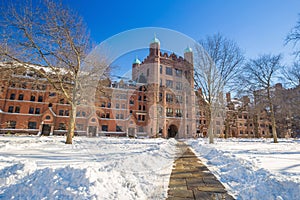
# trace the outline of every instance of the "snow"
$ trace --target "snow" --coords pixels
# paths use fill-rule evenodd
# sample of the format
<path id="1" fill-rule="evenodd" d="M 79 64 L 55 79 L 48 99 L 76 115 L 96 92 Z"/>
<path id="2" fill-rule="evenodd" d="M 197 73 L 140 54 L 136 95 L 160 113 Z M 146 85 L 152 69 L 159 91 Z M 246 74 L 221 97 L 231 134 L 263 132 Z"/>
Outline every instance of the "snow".
<path id="1" fill-rule="evenodd" d="M 168 185 L 173 163 L 176 156 L 176 139 L 136 139 L 99 137 L 95 138 L 75 137 L 73 146 L 64 144 L 65 138 L 57 136 L 44 137 L 30 136 L 0 136 L 0 199 L 125 199 L 165 199 L 167 195 Z M 281 139 L 278 144 L 274 144 L 271 139 L 230 139 L 226 140 L 216 139 L 214 144 L 208 144 L 208 139 L 191 139 L 184 141 L 192 146 L 193 150 L 226 187 L 230 193 L 238 199 L 291 200 L 300 199 L 300 140 Z"/>
<path id="2" fill-rule="evenodd" d="M 60 137 L 13 136 L 7 137 L 0 137 L 0 199 L 163 199 L 167 197 L 168 184 L 176 151 L 176 140 L 154 139 L 141 140 L 122 138 L 97 138 L 75 137 L 73 146 L 64 144 L 65 138 Z"/>
<path id="3" fill-rule="evenodd" d="M 191 145 L 198 156 L 207 164 L 209 168 L 219 179 L 226 187 L 230 193 L 238 199 L 290 200 L 300 199 L 300 140 L 281 139 L 278 144 L 272 143 L 272 139 L 229 139 L 225 140 L 219 139 L 215 140 L 215 144 L 208 144 L 207 139 L 199 139 L 197 140 L 188 140 L 187 143 Z"/>

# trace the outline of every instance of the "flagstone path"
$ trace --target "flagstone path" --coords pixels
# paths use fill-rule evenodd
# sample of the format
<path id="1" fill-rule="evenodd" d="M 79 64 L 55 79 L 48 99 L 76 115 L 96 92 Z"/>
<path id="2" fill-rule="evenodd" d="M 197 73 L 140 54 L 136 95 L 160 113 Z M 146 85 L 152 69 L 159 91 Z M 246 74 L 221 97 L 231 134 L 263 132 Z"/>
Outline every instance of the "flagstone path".
<path id="1" fill-rule="evenodd" d="M 185 143 L 179 141 L 178 146 L 180 152 L 179 157 L 175 160 L 172 172 L 170 178 L 168 194 L 167 200 L 197 199 L 202 200 L 234 200 L 234 198 L 228 194 L 225 188 L 209 170 L 197 157 Z"/>

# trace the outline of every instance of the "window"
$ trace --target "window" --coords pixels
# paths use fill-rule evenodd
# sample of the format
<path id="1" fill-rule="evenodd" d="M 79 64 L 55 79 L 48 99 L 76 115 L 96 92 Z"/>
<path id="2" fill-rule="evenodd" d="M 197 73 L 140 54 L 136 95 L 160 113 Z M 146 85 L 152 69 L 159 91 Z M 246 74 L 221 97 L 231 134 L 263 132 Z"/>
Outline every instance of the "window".
<path id="1" fill-rule="evenodd" d="M 14 100 L 15 98 L 15 94 L 13 92 L 10 96 L 10 100 Z"/>
<path id="2" fill-rule="evenodd" d="M 82 131 L 84 130 L 84 128 L 83 124 L 76 124 L 76 129 Z"/>
<path id="3" fill-rule="evenodd" d="M 50 120 L 51 118 L 48 114 L 45 118 L 46 120 Z"/>
<path id="4" fill-rule="evenodd" d="M 161 78 L 160 81 L 160 86 L 163 86 L 163 82 Z"/>
<path id="5" fill-rule="evenodd" d="M 176 103 L 182 103 L 183 101 L 183 97 L 180 95 L 176 95 Z"/>
<path id="6" fill-rule="evenodd" d="M 101 105 L 101 107 L 106 107 L 106 103 L 104 102 L 102 102 Z"/>
<path id="7" fill-rule="evenodd" d="M 110 113 L 106 113 L 106 118 L 110 118 Z"/>
<path id="8" fill-rule="evenodd" d="M 43 96 L 39 96 L 38 98 L 38 102 L 43 102 Z"/>
<path id="9" fill-rule="evenodd" d="M 117 116 L 118 118 L 116 119 L 124 119 L 124 115 L 122 114 L 117 114 Z"/>
<path id="10" fill-rule="evenodd" d="M 145 115 L 138 115 L 138 121 L 145 121 Z"/>
<path id="11" fill-rule="evenodd" d="M 16 84 L 12 82 L 10 83 L 10 87 L 15 88 L 16 86 Z"/>
<path id="12" fill-rule="evenodd" d="M 182 110 L 181 109 L 177 109 L 175 110 L 176 116 L 177 117 L 182 117 Z"/>
<path id="13" fill-rule="evenodd" d="M 171 80 L 166 80 L 166 87 L 171 88 L 173 87 L 173 81 Z"/>
<path id="14" fill-rule="evenodd" d="M 122 104 L 122 109 L 125 109 L 125 104 Z"/>
<path id="15" fill-rule="evenodd" d="M 37 122 L 33 122 L 29 121 L 28 124 L 28 129 L 36 129 L 37 125 Z"/>
<path id="16" fill-rule="evenodd" d="M 166 67 L 166 74 L 168 75 L 172 75 L 173 73 L 172 72 L 172 68 L 170 67 Z"/>
<path id="17" fill-rule="evenodd" d="M 24 95 L 23 94 L 19 94 L 18 100 L 23 100 L 24 99 Z"/>
<path id="18" fill-rule="evenodd" d="M 130 100 L 129 103 L 131 105 L 135 104 L 134 103 L 134 100 Z"/>
<path id="19" fill-rule="evenodd" d="M 171 108 L 166 108 L 166 114 L 168 117 L 172 117 L 173 115 L 173 109 Z"/>
<path id="20" fill-rule="evenodd" d="M 15 108 L 15 113 L 20 113 L 20 108 L 21 107 L 17 106 Z"/>
<path id="21" fill-rule="evenodd" d="M 242 129 L 240 132 L 241 136 L 243 133 Z"/>
<path id="22" fill-rule="evenodd" d="M 65 123 L 59 123 L 58 130 L 66 130 L 66 126 Z"/>
<path id="23" fill-rule="evenodd" d="M 144 104 L 143 106 L 143 111 L 147 110 L 146 109 L 146 106 Z"/>
<path id="24" fill-rule="evenodd" d="M 159 93 L 159 101 L 161 102 L 163 99 L 163 93 Z"/>
<path id="25" fill-rule="evenodd" d="M 13 113 L 14 107 L 15 106 L 9 106 L 8 111 L 9 113 Z"/>
<path id="26" fill-rule="evenodd" d="M 117 102 L 116 106 L 117 110 L 119 108 L 119 104 Z"/>
<path id="27" fill-rule="evenodd" d="M 143 97 L 145 102 L 146 100 L 147 102 L 147 97 L 146 96 Z"/>
<path id="28" fill-rule="evenodd" d="M 64 115 L 64 110 L 59 110 L 59 115 L 62 116 Z"/>
<path id="29" fill-rule="evenodd" d="M 182 77 L 182 70 L 176 69 L 175 70 L 176 76 L 178 77 Z"/>
<path id="30" fill-rule="evenodd" d="M 65 116 L 69 116 L 69 110 L 65 110 Z"/>
<path id="31" fill-rule="evenodd" d="M 96 120 L 97 119 L 93 118 L 92 117 L 91 122 L 96 122 Z"/>
<path id="32" fill-rule="evenodd" d="M 176 90 L 182 90 L 182 83 L 180 82 L 176 82 Z"/>
<path id="33" fill-rule="evenodd" d="M 164 66 L 160 65 L 160 74 L 164 73 L 163 72 L 163 67 Z"/>
<path id="34" fill-rule="evenodd" d="M 50 92 L 49 95 L 49 97 L 53 97 L 57 95 L 56 94 L 55 92 Z"/>
<path id="35" fill-rule="evenodd" d="M 35 101 L 35 96 L 31 95 L 30 101 Z"/>
<path id="36" fill-rule="evenodd" d="M 220 125 L 220 121 L 216 121 L 216 125 Z"/>
<path id="37" fill-rule="evenodd" d="M 86 116 L 86 112 L 82 111 L 81 115 L 82 113 L 82 117 L 85 117 Z"/>
<path id="38" fill-rule="evenodd" d="M 111 103 L 109 101 L 107 104 L 108 109 L 109 108 L 111 108 Z"/>
<path id="39" fill-rule="evenodd" d="M 149 69 L 147 69 L 147 78 L 149 75 Z"/>
<path id="40" fill-rule="evenodd" d="M 102 125 L 101 129 L 102 131 L 106 131 L 107 133 L 108 129 L 108 125 Z"/>
<path id="41" fill-rule="evenodd" d="M 22 83 L 21 86 L 21 88 L 26 89 L 27 85 L 26 83 Z"/>
<path id="42" fill-rule="evenodd" d="M 140 101 L 142 101 L 142 96 L 139 96 L 138 99 Z"/>
<path id="43" fill-rule="evenodd" d="M 144 132 L 144 127 L 140 126 L 139 128 L 138 126 L 138 132 Z"/>
<path id="44" fill-rule="evenodd" d="M 116 119 L 119 119 L 120 117 L 120 115 L 118 114 L 116 114 Z"/>
<path id="45" fill-rule="evenodd" d="M 7 128 L 14 129 L 16 128 L 16 121 L 8 121 L 7 124 Z"/>
<path id="46" fill-rule="evenodd" d="M 122 132 L 122 126 L 118 126 L 117 124 L 116 129 L 117 132 Z"/>
<path id="47" fill-rule="evenodd" d="M 173 95 L 172 94 L 168 94 L 167 92 L 166 97 L 166 101 L 169 102 L 173 102 Z"/>
<path id="48" fill-rule="evenodd" d="M 127 95 L 125 94 L 121 94 L 120 97 L 120 99 L 127 99 Z"/>
<path id="49" fill-rule="evenodd" d="M 40 114 L 40 108 L 36 108 L 35 113 L 36 114 Z"/>
<path id="50" fill-rule="evenodd" d="M 35 108 L 31 107 L 29 109 L 29 114 L 33 114 L 34 113 L 34 109 Z"/>

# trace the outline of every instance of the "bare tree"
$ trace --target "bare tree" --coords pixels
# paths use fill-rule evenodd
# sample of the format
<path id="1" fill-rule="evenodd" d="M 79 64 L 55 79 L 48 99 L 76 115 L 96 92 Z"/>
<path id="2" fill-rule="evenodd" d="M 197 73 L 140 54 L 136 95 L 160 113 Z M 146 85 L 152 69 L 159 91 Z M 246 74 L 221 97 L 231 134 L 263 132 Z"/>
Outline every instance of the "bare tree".
<path id="1" fill-rule="evenodd" d="M 292 66 L 288 68 L 286 67 L 282 69 L 283 78 L 286 80 L 289 85 L 294 86 L 299 86 L 300 84 L 300 62 L 298 61 L 296 62 L 294 62 Z"/>
<path id="2" fill-rule="evenodd" d="M 1 16 L 0 18 L 1 34 L 0 55 L 1 61 L 11 62 L 19 66 L 35 72 L 47 80 L 49 84 L 63 95 L 70 105 L 71 109 L 67 134 L 66 143 L 71 145 L 74 134 L 77 104 L 83 96 L 87 97 L 86 91 L 91 91 L 91 86 L 86 83 L 96 81 L 103 74 L 106 67 L 104 59 L 98 55 L 91 53 L 92 45 L 87 28 L 83 20 L 77 13 L 63 5 L 63 3 L 50 0 L 42 0 L 34 4 L 30 1 L 26 1 L 2 2 Z M 45 66 L 48 70 L 42 70 L 37 65 Z"/>
<path id="3" fill-rule="evenodd" d="M 297 22 L 296 26 L 290 31 L 285 40 L 285 42 L 286 44 L 291 43 L 293 43 L 294 47 L 295 48 L 297 49 L 294 52 L 294 53 L 297 59 L 298 57 L 299 59 L 300 53 L 300 48 L 297 48 L 299 44 L 300 38 L 300 19 Z M 300 17 L 300 13 L 299 16 Z"/>
<path id="4" fill-rule="evenodd" d="M 208 133 L 209 137 L 209 142 L 213 144 L 215 118 L 216 119 L 219 114 L 223 115 L 223 94 L 225 94 L 225 89 L 228 90 L 233 85 L 234 81 L 238 74 L 243 62 L 244 58 L 242 53 L 240 49 L 235 42 L 226 38 L 220 34 L 215 34 L 217 35 L 209 36 L 199 42 L 201 46 L 196 46 L 195 59 L 195 73 L 194 78 L 196 87 L 202 89 L 203 97 L 206 101 L 208 105 L 209 115 L 208 117 L 209 127 Z"/>
<path id="5" fill-rule="evenodd" d="M 293 65 L 288 68 L 284 68 L 282 72 L 284 77 L 288 82 L 290 84 L 296 86 L 300 85 L 300 50 L 299 46 L 300 36 L 300 21 L 299 19 L 295 27 L 290 31 L 285 40 L 285 44 L 287 44 L 292 43 L 295 50 L 294 49 L 294 54 L 297 61 L 293 63 Z"/>
<path id="6" fill-rule="evenodd" d="M 276 124 L 274 108 L 274 88 L 272 87 L 274 84 L 273 82 L 276 77 L 276 73 L 281 67 L 280 63 L 281 59 L 281 55 L 262 55 L 256 59 L 252 59 L 246 63 L 244 69 L 243 78 L 241 79 L 244 83 L 243 87 L 244 87 L 249 91 L 255 92 L 256 104 L 260 105 L 264 104 L 264 108 L 267 108 L 267 110 L 270 114 L 271 121 L 272 127 L 272 132 L 274 140 L 274 144 L 278 142 L 277 139 Z"/>

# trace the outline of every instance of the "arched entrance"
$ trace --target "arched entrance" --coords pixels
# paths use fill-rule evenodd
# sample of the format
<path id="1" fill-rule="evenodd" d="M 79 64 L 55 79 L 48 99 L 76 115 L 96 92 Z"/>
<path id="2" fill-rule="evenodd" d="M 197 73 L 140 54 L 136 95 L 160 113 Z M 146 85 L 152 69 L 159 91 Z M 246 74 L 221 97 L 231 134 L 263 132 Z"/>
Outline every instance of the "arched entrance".
<path id="1" fill-rule="evenodd" d="M 177 136 L 178 130 L 177 126 L 173 125 L 170 125 L 168 129 L 168 138 L 175 138 Z"/>

